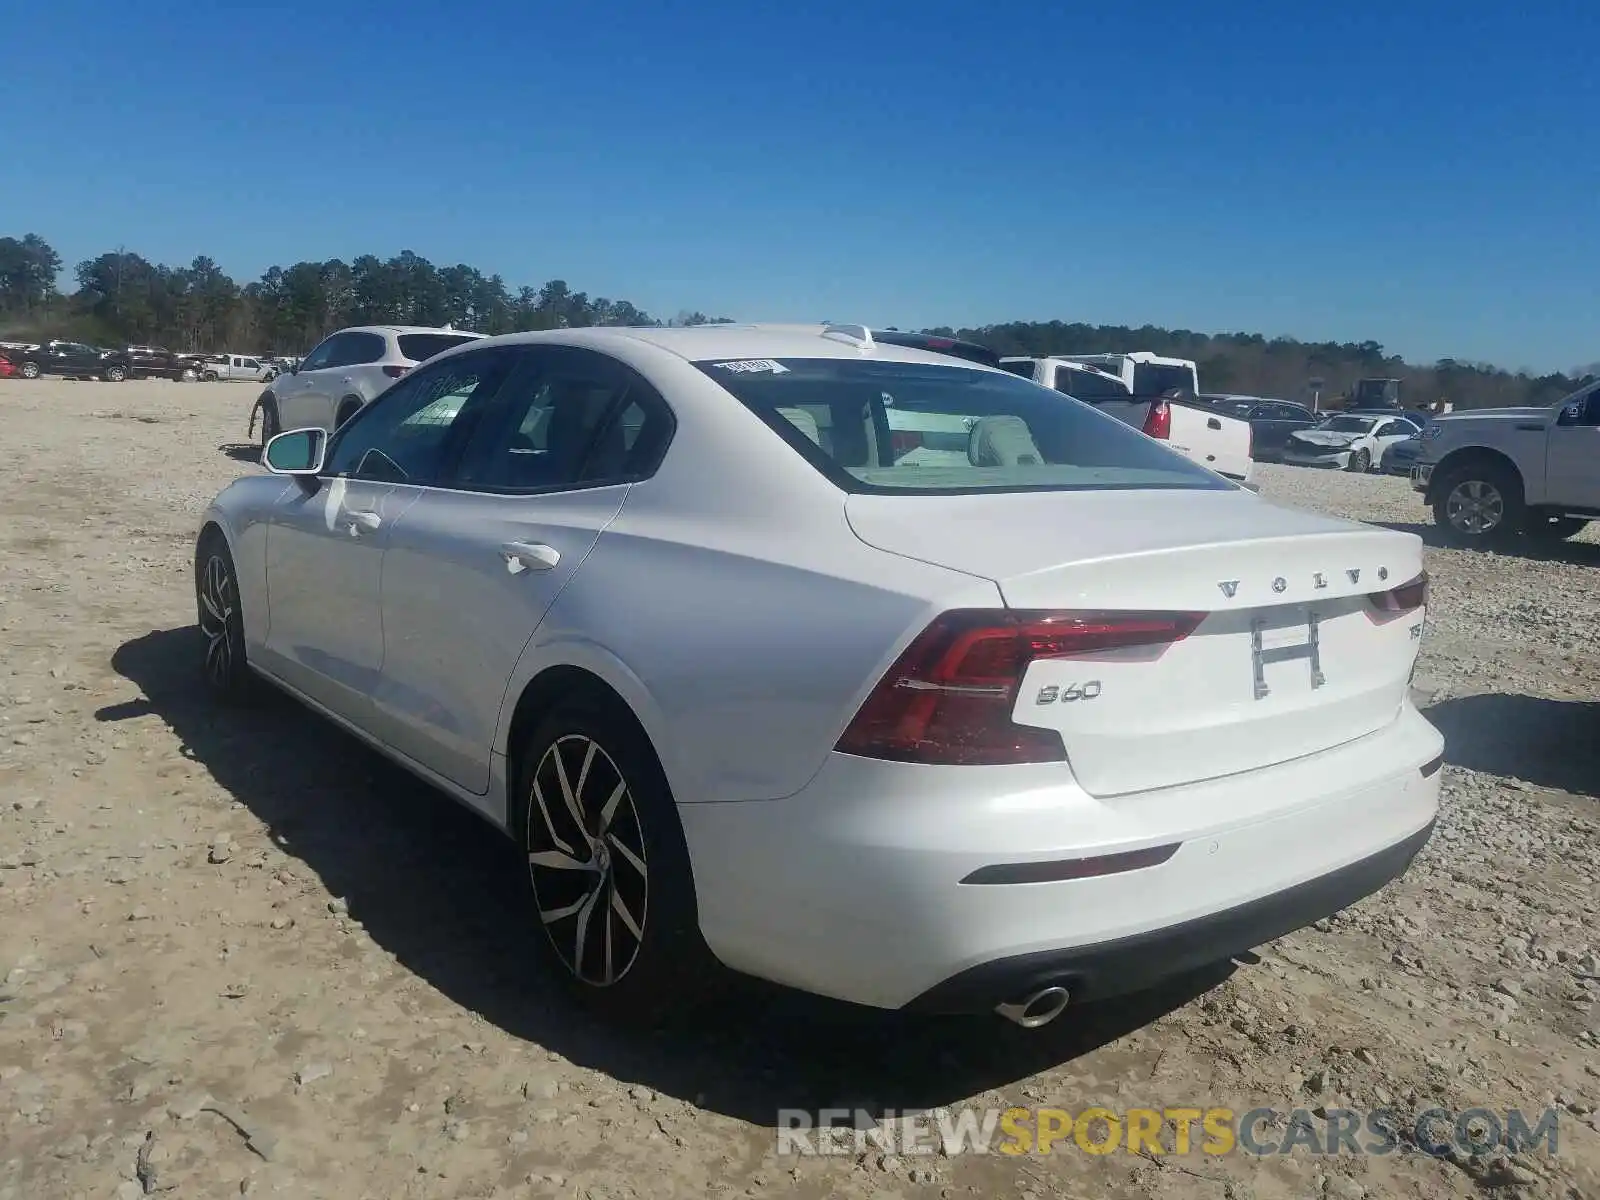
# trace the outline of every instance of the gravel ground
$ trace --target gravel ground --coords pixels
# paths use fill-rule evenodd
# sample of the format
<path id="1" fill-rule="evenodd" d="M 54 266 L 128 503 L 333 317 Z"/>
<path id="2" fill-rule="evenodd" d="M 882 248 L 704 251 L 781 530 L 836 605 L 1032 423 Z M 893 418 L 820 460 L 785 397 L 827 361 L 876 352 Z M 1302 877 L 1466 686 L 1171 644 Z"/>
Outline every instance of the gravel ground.
<path id="1" fill-rule="evenodd" d="M 239 386 L 0 381 L 0 427 L 12 466 L 0 481 L 0 626 L 6 648 L 0 707 L 0 1199 L 281 1194 L 298 1197 L 729 1196 L 1313 1197 L 1600 1196 L 1600 977 L 1596 874 L 1600 657 L 1593 634 L 1600 541 L 1592 534 L 1543 558 L 1430 548 L 1436 599 L 1418 676 L 1449 744 L 1440 832 L 1405 878 L 1345 914 L 1261 949 L 1258 961 L 1110 1009 L 1086 1008 L 1034 1035 L 991 1020 L 915 1022 L 752 987 L 736 1007 L 671 1035 L 635 1036 L 599 1027 L 563 1007 L 530 963 L 507 851 L 483 825 L 291 704 L 272 700 L 248 715 L 214 714 L 199 700 L 192 671 L 191 533 L 204 502 L 250 461 L 238 446 L 255 390 Z M 1557 1155 L 1279 1157 L 903 1155 L 872 1148 L 843 1158 L 778 1158 L 773 1127 L 778 1108 L 921 1109 L 969 1104 L 1113 1107 L 1560 1109 Z M 1265 467 L 1267 497 L 1431 534 L 1405 481 Z"/>

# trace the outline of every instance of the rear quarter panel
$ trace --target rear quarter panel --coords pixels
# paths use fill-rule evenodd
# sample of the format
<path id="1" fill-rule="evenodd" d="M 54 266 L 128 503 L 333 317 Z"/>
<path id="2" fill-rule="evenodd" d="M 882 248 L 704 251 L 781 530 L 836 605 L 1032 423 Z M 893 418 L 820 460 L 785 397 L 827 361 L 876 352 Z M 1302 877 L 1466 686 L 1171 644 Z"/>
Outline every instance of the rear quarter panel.
<path id="1" fill-rule="evenodd" d="M 656 507 L 652 482 L 638 483 L 581 568 L 557 599 L 516 666 L 502 711 L 497 746 L 504 754 L 516 700 L 531 679 L 550 666 L 581 665 L 609 682 L 629 703 L 650 736 L 679 803 L 779 799 L 801 790 L 820 768 L 849 720 L 893 659 L 936 614 L 949 606 L 999 606 L 1000 594 L 992 582 L 869 548 L 850 532 L 840 492 L 830 507 L 779 526 L 729 513 L 720 520 L 702 520 Z"/>

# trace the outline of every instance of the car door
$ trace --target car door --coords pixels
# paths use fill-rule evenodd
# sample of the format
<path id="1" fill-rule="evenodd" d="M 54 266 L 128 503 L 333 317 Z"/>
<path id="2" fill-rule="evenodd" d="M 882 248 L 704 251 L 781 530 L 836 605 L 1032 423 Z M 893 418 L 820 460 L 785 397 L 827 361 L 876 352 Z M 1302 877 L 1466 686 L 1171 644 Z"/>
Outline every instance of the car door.
<path id="1" fill-rule="evenodd" d="M 61 344 L 61 362 L 60 371 L 65 374 L 77 375 L 94 373 L 98 368 L 98 355 L 88 346 L 71 342 Z"/>
<path id="2" fill-rule="evenodd" d="M 275 509 L 267 537 L 268 628 L 265 667 L 336 714 L 364 728 L 370 727 L 371 703 L 384 653 L 381 606 L 383 562 L 394 524 L 425 487 L 440 479 L 479 403 L 498 381 L 487 376 L 495 362 L 481 359 L 474 363 L 457 360 L 413 377 L 348 423 L 331 442 L 318 487 L 291 489 Z"/>
<path id="3" fill-rule="evenodd" d="M 1384 454 L 1389 447 L 1408 438 L 1418 430 L 1406 420 L 1396 418 L 1379 422 L 1373 432 L 1372 462 L 1375 467 L 1381 465 Z"/>
<path id="4" fill-rule="evenodd" d="M 323 341 L 304 359 L 298 372 L 275 381 L 272 391 L 278 406 L 280 428 L 286 431 L 313 426 L 328 428 L 320 419 L 323 406 L 318 401 L 319 389 L 326 384 L 326 374 L 335 362 L 345 335 L 338 332 Z"/>
<path id="5" fill-rule="evenodd" d="M 1567 400 L 1559 408 L 1559 420 L 1548 429 L 1546 455 L 1546 501 L 1553 505 L 1600 510 L 1600 383 L 1584 394 Z"/>
<path id="6" fill-rule="evenodd" d="M 572 347 L 518 348 L 519 364 L 470 440 L 450 488 L 428 489 L 396 524 L 385 567 L 383 594 L 384 664 L 376 697 L 377 722 L 391 746 L 471 793 L 487 796 L 495 731 L 513 667 L 553 602 L 619 511 L 631 483 L 652 473 L 670 436 L 673 416 L 662 398 L 629 368 L 603 354 Z"/>

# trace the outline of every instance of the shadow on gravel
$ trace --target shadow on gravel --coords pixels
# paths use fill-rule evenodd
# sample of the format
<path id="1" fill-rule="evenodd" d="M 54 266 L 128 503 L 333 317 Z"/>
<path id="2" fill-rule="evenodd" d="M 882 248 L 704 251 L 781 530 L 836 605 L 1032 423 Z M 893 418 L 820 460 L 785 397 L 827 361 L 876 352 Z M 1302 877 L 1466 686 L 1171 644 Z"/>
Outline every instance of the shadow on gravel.
<path id="1" fill-rule="evenodd" d="M 1436 549 L 1452 549 L 1495 553 L 1527 559 L 1531 561 L 1547 561 L 1581 566 L 1600 567 L 1600 544 L 1589 542 L 1563 542 L 1543 543 L 1524 537 L 1518 537 L 1488 546 L 1462 546 L 1445 539 L 1437 525 L 1428 523 L 1374 522 L 1382 527 L 1419 536 L 1428 547 Z"/>
<path id="2" fill-rule="evenodd" d="M 236 461 L 255 463 L 260 463 L 261 446 L 254 443 L 236 443 L 219 446 L 219 450 L 228 457 Z"/>
<path id="3" fill-rule="evenodd" d="M 1442 700 L 1426 709 L 1427 718 L 1443 733 L 1446 743 L 1445 758 L 1451 765 L 1521 780 L 1531 784 L 1586 796 L 1600 796 L 1600 703 L 1539 698 L 1525 695 L 1483 694 Z"/>
<path id="4" fill-rule="evenodd" d="M 953 1103 L 1054 1067 L 1131 1032 L 1212 988 L 1232 971 L 1226 963 L 1155 993 L 1075 1010 L 1041 1031 L 1025 1032 L 997 1018 L 917 1019 L 822 1000 L 749 981 L 726 1003 L 665 1032 L 637 1033 L 606 1026 L 580 1012 L 543 976 L 533 951 L 519 864 L 509 842 L 487 824 L 297 704 L 271 691 L 247 711 L 221 711 L 208 704 L 198 679 L 197 631 L 192 627 L 151 632 L 121 646 L 112 659 L 114 670 L 140 687 L 147 699 L 105 707 L 95 715 L 106 723 L 158 714 L 179 734 L 186 755 L 203 764 L 226 790 L 257 814 L 285 850 L 316 871 L 332 896 L 343 897 L 374 940 L 440 992 L 508 1032 L 606 1074 L 757 1125 L 774 1125 L 779 1108 L 919 1109 Z"/>

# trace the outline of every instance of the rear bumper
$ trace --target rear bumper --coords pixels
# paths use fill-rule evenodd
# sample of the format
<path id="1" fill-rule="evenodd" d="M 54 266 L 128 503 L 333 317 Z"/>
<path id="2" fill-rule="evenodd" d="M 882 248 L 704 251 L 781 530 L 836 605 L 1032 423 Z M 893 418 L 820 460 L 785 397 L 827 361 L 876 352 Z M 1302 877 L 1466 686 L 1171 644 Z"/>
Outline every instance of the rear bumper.
<path id="1" fill-rule="evenodd" d="M 680 805 L 706 942 L 727 967 L 803 990 L 886 1009 L 989 1011 L 1039 978 L 1070 977 L 1077 995 L 1111 995 L 1234 954 L 1327 915 L 1369 893 L 1405 868 L 1436 818 L 1443 739 L 1408 700 L 1392 725 L 1353 742 L 1293 762 L 1208 781 L 1101 800 L 1085 794 L 1062 763 L 995 768 L 930 767 L 878 762 L 834 753 L 806 789 L 784 800 Z M 1174 845 L 1179 847 L 1160 864 L 1087 878 L 1062 878 L 1051 863 Z"/>
<path id="2" fill-rule="evenodd" d="M 1143 989 L 1172 976 L 1220 962 L 1308 925 L 1372 894 L 1402 874 L 1433 833 L 1433 820 L 1426 827 L 1373 855 L 1315 879 L 1252 902 L 1164 928 L 1088 946 L 1009 957 L 971 967 L 928 990 L 905 1007 L 911 1011 L 934 1013 L 982 1012 L 1050 986 L 1066 986 L 1074 1000 L 1099 1000 Z"/>

